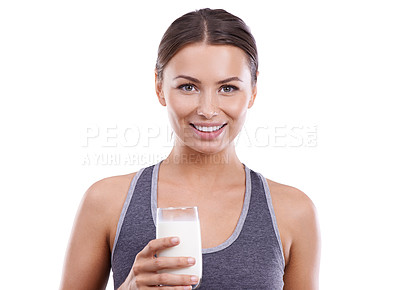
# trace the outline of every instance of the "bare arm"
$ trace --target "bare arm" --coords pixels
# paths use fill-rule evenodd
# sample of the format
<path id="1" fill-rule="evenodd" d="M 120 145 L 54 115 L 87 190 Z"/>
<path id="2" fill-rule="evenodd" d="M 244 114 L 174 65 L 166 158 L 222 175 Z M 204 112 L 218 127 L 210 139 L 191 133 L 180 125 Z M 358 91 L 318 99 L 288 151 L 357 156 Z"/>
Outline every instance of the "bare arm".
<path id="1" fill-rule="evenodd" d="M 110 270 L 111 250 L 114 241 L 116 226 L 129 185 L 133 175 L 107 178 L 97 182 L 90 187 L 85 194 L 78 211 L 72 232 L 66 256 L 60 290 L 78 290 L 105 289 L 107 284 Z M 160 284 L 177 285 L 176 287 L 164 287 L 164 289 L 192 289 L 189 285 L 197 283 L 197 277 L 193 282 L 190 275 L 158 274 L 158 270 L 173 268 L 183 268 L 193 265 L 192 261 L 185 257 L 168 258 L 162 257 L 155 259 L 155 253 L 160 250 L 174 246 L 180 241 L 173 243 L 170 237 L 156 240 L 149 241 L 148 245 L 137 255 L 132 268 L 126 280 L 119 289 L 146 289 Z"/>
<path id="2" fill-rule="evenodd" d="M 315 290 L 319 289 L 319 275 L 320 253 L 321 244 L 319 227 L 316 209 L 313 203 L 305 194 L 295 188 L 293 204 L 296 209 L 292 211 L 291 219 L 292 223 L 291 229 L 292 235 L 292 241 L 290 249 L 289 261 L 286 263 L 284 278 L 284 290 Z"/>
<path id="3" fill-rule="evenodd" d="M 110 269 L 110 251 L 108 241 L 108 228 L 107 211 L 105 208 L 105 196 L 102 189 L 104 181 L 99 181 L 91 186 L 87 191 L 84 196 L 78 211 L 71 235 L 65 259 L 64 267 L 60 289 L 72 289 L 76 290 L 83 289 L 105 289 L 108 280 Z"/>

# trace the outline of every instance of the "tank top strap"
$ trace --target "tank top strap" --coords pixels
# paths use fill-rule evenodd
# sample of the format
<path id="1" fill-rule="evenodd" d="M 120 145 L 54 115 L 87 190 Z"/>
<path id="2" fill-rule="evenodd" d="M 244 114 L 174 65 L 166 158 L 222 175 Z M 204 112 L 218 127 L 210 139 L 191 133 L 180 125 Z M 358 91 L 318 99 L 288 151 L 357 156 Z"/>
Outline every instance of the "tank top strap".
<path id="1" fill-rule="evenodd" d="M 151 183 L 154 165 L 140 169 L 132 179 L 120 216 L 117 227 L 117 230 L 111 255 L 111 265 L 113 274 L 115 290 L 125 281 L 128 275 L 138 252 L 142 250 L 150 240 L 155 239 L 155 226 L 153 222 L 150 206 L 151 200 L 150 194 L 151 190 Z"/>
<path id="2" fill-rule="evenodd" d="M 274 231 L 276 240 L 278 244 L 281 255 L 281 265 L 284 269 L 285 265 L 285 261 L 281 239 L 277 223 L 275 212 L 273 207 L 272 200 L 269 187 L 266 178 L 260 173 L 253 171 L 258 177 L 261 181 L 263 190 L 267 204 L 269 213 Z"/>
<path id="3" fill-rule="evenodd" d="M 262 174 L 252 170 L 244 164 L 246 179 L 246 189 L 242 211 L 233 234 L 227 241 L 219 246 L 209 249 L 203 249 L 203 277 L 199 289 L 283 289 L 283 279 L 285 263 L 281 241 L 267 181 Z M 136 256 L 145 246 L 148 242 L 156 237 L 156 229 L 155 225 L 157 204 L 157 185 L 160 162 L 156 164 L 143 168 L 133 177 L 118 221 L 117 230 L 112 252 L 111 263 L 115 290 L 124 282 L 130 271 Z"/>

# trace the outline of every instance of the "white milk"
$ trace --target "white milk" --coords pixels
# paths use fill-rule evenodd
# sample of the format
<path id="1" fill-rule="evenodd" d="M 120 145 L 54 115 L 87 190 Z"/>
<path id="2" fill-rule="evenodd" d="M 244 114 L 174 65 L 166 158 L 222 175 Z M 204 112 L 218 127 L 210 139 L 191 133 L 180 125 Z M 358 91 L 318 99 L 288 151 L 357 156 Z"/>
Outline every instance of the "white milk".
<path id="1" fill-rule="evenodd" d="M 162 251 L 157 256 L 172 257 L 192 257 L 196 259 L 195 265 L 185 268 L 164 270 L 161 272 L 176 274 L 197 275 L 200 279 L 202 276 L 202 262 L 201 241 L 200 226 L 198 221 L 162 221 L 157 223 L 157 238 L 169 237 L 176 236 L 180 238 L 180 244 Z"/>

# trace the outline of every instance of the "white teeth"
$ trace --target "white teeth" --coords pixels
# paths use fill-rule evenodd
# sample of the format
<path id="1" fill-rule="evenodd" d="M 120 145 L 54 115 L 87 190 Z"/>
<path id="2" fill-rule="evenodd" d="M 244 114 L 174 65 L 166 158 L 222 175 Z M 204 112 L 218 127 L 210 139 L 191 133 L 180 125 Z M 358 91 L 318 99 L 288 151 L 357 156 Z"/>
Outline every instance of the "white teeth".
<path id="1" fill-rule="evenodd" d="M 223 127 L 223 125 L 219 126 L 212 126 L 208 127 L 202 126 L 198 126 L 194 125 L 197 130 L 205 132 L 211 132 L 216 131 Z"/>

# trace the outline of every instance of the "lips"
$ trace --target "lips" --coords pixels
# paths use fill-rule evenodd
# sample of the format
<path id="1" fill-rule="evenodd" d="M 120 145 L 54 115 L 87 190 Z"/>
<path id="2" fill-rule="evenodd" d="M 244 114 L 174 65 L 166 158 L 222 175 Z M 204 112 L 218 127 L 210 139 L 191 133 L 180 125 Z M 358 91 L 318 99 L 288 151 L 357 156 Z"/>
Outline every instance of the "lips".
<path id="1" fill-rule="evenodd" d="M 210 124 L 202 123 L 195 123 L 197 124 L 190 123 L 190 124 L 194 131 L 201 139 L 210 140 L 215 138 L 219 136 L 224 130 L 227 124 L 227 123 Z"/>
<path id="2" fill-rule="evenodd" d="M 222 128 L 222 127 L 226 125 L 226 122 L 225 124 L 217 125 L 206 125 L 206 126 L 198 124 L 193 124 L 191 123 L 192 126 L 199 131 L 204 132 L 213 132 L 217 131 Z"/>

